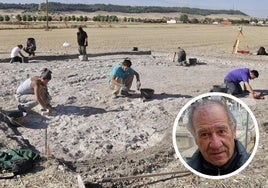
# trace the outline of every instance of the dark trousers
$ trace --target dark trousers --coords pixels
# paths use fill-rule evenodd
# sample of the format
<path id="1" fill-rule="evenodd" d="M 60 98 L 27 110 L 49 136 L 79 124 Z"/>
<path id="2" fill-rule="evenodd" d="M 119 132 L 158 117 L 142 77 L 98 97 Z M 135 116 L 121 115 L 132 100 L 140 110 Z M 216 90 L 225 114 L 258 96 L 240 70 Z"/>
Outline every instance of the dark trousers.
<path id="1" fill-rule="evenodd" d="M 33 55 L 34 57 L 35 53 L 36 48 L 34 47 L 29 47 L 31 48 L 27 47 L 23 49 L 23 50 L 29 54 L 29 56 Z"/>
<path id="2" fill-rule="evenodd" d="M 78 48 L 79 54 L 82 55 L 87 55 L 86 48 L 86 46 L 80 46 L 79 44 Z"/>
<path id="3" fill-rule="evenodd" d="M 16 56 L 12 58 L 11 59 L 10 63 L 17 62 L 23 63 L 22 62 L 22 58 L 18 56 Z"/>
<path id="4" fill-rule="evenodd" d="M 243 91 L 241 86 L 240 83 L 236 83 L 225 80 L 224 82 L 226 85 L 228 95 L 229 94 L 233 95 L 242 94 Z"/>

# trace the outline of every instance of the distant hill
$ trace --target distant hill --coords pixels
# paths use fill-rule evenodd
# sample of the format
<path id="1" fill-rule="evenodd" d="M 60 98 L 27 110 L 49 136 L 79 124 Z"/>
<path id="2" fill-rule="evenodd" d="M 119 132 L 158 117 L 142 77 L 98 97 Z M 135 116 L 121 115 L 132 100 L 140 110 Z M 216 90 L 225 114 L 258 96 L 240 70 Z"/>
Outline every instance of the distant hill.
<path id="1" fill-rule="evenodd" d="M 169 7 L 147 6 L 122 6 L 118 5 L 92 4 L 93 5 L 85 4 L 67 4 L 52 2 L 48 3 L 50 13 L 51 12 L 65 12 L 78 11 L 91 13 L 101 11 L 109 12 L 130 13 L 174 13 L 191 14 L 205 16 L 209 15 L 216 14 L 235 15 L 248 16 L 248 15 L 238 10 L 216 10 L 204 9 L 184 7 Z M 0 3 L 0 9 L 4 10 L 13 9 L 24 10 L 24 12 L 35 12 L 39 10 L 46 10 L 46 3 L 37 4 L 31 3 L 33 4 L 18 4 Z"/>

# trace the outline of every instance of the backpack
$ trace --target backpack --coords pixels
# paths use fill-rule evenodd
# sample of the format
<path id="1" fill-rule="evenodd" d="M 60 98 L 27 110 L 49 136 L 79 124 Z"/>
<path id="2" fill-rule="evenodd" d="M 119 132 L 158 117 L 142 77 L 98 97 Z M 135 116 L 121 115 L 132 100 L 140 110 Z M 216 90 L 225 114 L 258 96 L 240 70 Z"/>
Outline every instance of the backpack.
<path id="1" fill-rule="evenodd" d="M 257 50 L 257 55 L 268 55 L 266 52 L 264 47 L 260 47 L 258 51 Z"/>

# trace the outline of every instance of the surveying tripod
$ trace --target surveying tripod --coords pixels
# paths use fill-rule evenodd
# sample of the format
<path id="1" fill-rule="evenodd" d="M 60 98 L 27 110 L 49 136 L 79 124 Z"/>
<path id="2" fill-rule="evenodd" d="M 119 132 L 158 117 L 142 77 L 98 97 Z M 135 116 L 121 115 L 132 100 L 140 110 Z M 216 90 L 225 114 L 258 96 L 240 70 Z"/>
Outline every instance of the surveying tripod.
<path id="1" fill-rule="evenodd" d="M 240 40 L 241 35 L 246 43 L 247 47 L 248 50 L 249 48 L 249 47 L 245 37 L 244 36 L 242 32 L 242 27 L 239 27 L 239 31 L 235 42 L 233 46 L 233 50 L 232 53 L 237 53 L 238 52 L 238 48 L 240 41 Z"/>

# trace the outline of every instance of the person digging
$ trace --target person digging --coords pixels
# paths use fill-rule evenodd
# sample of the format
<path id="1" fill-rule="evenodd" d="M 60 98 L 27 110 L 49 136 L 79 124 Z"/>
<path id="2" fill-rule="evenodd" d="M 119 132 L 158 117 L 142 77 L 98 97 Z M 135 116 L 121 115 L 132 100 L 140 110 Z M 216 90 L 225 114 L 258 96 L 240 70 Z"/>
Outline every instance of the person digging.
<path id="1" fill-rule="evenodd" d="M 129 59 L 125 59 L 122 63 L 121 65 L 114 66 L 110 74 L 109 85 L 111 87 L 109 88 L 113 90 L 112 96 L 113 94 L 113 98 L 117 98 L 119 93 L 124 96 L 131 96 L 131 94 L 129 92 L 132 85 L 133 80 L 135 75 L 136 78 L 137 88 L 139 90 L 141 86 L 139 73 L 135 71 L 135 70 L 131 68 L 132 63 Z"/>

